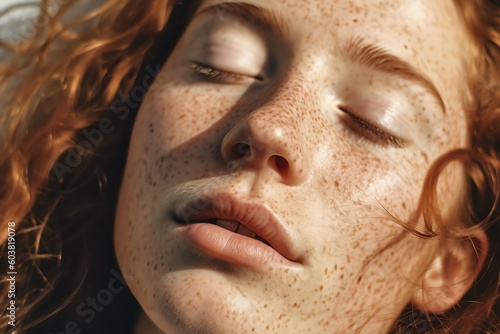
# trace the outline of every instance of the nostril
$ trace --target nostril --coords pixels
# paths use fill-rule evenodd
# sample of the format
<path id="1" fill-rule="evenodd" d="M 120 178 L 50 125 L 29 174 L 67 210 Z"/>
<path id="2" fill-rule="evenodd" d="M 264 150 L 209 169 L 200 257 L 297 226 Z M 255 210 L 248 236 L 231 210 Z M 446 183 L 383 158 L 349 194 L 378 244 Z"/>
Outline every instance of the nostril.
<path id="1" fill-rule="evenodd" d="M 281 156 L 275 155 L 271 157 L 270 162 L 270 163 L 275 165 L 276 169 L 282 173 L 286 173 L 287 172 L 289 168 L 289 164 L 287 160 Z"/>
<path id="2" fill-rule="evenodd" d="M 226 158 L 229 160 L 238 160 L 247 155 L 251 152 L 251 148 L 248 144 L 244 143 L 238 143 L 236 144 L 231 146 L 231 150 L 227 151 L 228 154 Z"/>
<path id="3" fill-rule="evenodd" d="M 238 143 L 236 147 L 236 149 L 238 156 L 243 156 L 247 154 L 251 149 L 249 145 L 245 143 Z"/>

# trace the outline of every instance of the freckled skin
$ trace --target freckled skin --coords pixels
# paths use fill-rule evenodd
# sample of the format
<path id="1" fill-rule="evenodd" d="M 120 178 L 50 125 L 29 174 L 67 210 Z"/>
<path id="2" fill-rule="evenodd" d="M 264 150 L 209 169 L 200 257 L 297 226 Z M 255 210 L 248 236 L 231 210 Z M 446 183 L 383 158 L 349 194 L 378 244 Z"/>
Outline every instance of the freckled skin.
<path id="1" fill-rule="evenodd" d="M 433 160 L 450 149 L 466 145 L 465 120 L 461 104 L 462 60 L 457 56 L 466 54 L 465 32 L 451 1 L 417 0 L 379 1 L 247 0 L 254 5 L 275 10 L 286 25 L 286 41 L 275 35 L 252 31 L 246 32 L 287 46 L 287 51 L 271 48 L 270 54 L 280 60 L 274 73 L 259 84 L 248 78 L 234 84 L 222 84 L 202 79 L 192 73 L 189 58 L 208 38 L 201 33 L 195 18 L 143 102 L 134 129 L 116 215 L 115 240 L 117 258 L 132 291 L 160 333 L 386 333 L 408 303 L 435 251 L 439 241 L 419 239 L 405 232 L 399 225 L 386 219 L 384 209 L 402 219 L 408 219 L 415 209 L 426 172 Z M 192 194 L 217 190 L 254 197 L 267 204 L 288 227 L 302 266 L 300 270 L 288 271 L 270 266 L 260 271 L 234 267 L 193 250 L 183 237 L 172 232 L 173 224 L 165 214 L 169 206 L 183 191 Z M 335 46 L 361 34 L 368 42 L 380 45 L 414 66 L 432 80 L 446 104 L 446 115 L 428 91 L 412 81 L 376 71 L 349 61 L 341 56 Z M 383 118 L 385 104 L 393 105 L 399 121 L 391 124 L 411 137 L 403 148 L 371 142 L 369 133 L 350 128 L 340 121 L 345 115 L 337 108 L 340 103 L 353 106 L 367 118 L 371 112 Z M 448 193 L 456 193 L 459 185 L 450 173 L 442 186 Z M 237 151 L 240 143 L 250 143 L 251 160 Z M 231 34 L 245 28 L 219 19 Z M 199 10 L 220 2 L 203 1 Z M 452 206 L 454 198 L 448 195 L 445 206 Z"/>

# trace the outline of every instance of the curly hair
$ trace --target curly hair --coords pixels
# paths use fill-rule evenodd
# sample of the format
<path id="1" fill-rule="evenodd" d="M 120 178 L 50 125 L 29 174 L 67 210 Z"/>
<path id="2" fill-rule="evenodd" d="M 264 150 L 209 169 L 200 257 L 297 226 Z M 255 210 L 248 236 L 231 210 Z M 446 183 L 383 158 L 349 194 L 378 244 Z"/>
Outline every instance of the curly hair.
<path id="1" fill-rule="evenodd" d="M 81 17 L 62 24 L 66 14 L 78 0 L 66 0 L 54 11 L 48 8 L 52 1 L 42 0 L 38 21 L 47 24 L 37 25 L 35 35 L 19 41 L 0 42 L 0 47 L 13 55 L 0 65 L 0 90 L 6 112 L 0 114 L 0 229 L 6 232 L 9 222 L 15 225 L 16 255 L 16 307 L 17 327 L 11 327 L 5 309 L 0 320 L 0 331 L 5 332 L 24 332 L 44 325 L 67 321 L 67 314 L 75 310 L 69 305 L 108 277 L 110 266 L 115 266 L 111 244 L 112 219 L 125 159 L 132 123 L 142 96 L 132 94 L 134 87 L 144 87 L 145 76 L 154 77 L 180 36 L 197 1 L 191 1 L 184 4 L 167 0 L 137 1 L 111 0 Z M 417 232 L 411 225 L 397 222 L 422 238 L 434 238 L 447 231 L 431 232 L 441 219 L 437 205 L 437 183 L 442 170 L 451 163 L 458 161 L 464 165 L 467 184 L 463 205 L 469 226 L 458 231 L 449 231 L 449 237 L 466 239 L 471 230 L 479 228 L 486 230 L 491 245 L 486 265 L 473 286 L 456 307 L 442 315 L 423 314 L 408 306 L 394 326 L 393 333 L 491 333 L 500 331 L 500 183 L 500 3 L 496 0 L 454 0 L 476 44 L 476 59 L 469 64 L 468 93 L 464 103 L 468 124 L 469 148 L 446 153 L 430 167 L 424 186 L 416 215 L 424 217 L 429 233 Z M 7 272 L 7 233 L 0 234 L 2 274 Z M 2 306 L 6 300 L 10 282 L 3 275 L 0 282 Z M 130 307 L 132 313 L 138 308 L 135 304 Z M 134 299 L 127 294 L 126 298 L 129 302 Z"/>

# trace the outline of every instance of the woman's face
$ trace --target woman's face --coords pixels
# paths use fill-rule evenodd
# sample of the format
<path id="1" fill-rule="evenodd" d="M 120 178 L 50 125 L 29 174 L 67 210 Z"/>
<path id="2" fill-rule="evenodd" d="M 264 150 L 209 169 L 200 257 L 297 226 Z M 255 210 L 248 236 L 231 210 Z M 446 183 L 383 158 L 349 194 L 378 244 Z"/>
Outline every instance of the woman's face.
<path id="1" fill-rule="evenodd" d="M 367 333 L 385 332 L 412 298 L 437 248 L 436 240 L 424 241 L 406 232 L 388 216 L 409 220 L 416 207 L 426 172 L 435 158 L 453 148 L 465 145 L 465 118 L 461 105 L 465 74 L 462 65 L 469 52 L 466 34 L 452 1 L 419 0 L 329 1 L 297 0 L 248 0 L 244 3 L 204 0 L 142 103 L 134 129 L 116 216 L 115 238 L 118 261 L 131 289 L 148 316 L 166 333 L 307 333 L 352 332 L 362 326 Z M 448 195 L 442 207 L 450 206 L 461 183 L 450 178 L 441 185 Z"/>

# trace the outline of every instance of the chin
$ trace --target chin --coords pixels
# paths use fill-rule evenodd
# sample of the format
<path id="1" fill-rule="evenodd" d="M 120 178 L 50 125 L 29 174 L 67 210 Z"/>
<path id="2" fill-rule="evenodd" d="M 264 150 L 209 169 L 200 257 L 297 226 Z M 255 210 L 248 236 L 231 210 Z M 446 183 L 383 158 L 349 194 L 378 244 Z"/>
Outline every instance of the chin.
<path id="1" fill-rule="evenodd" d="M 163 276 L 158 285 L 158 291 L 152 297 L 151 307 L 147 307 L 148 302 L 142 304 L 140 296 L 137 297 L 145 312 L 164 333 L 177 333 L 181 334 L 188 333 L 247 333 L 258 332 L 255 326 L 264 320 L 255 315 L 255 310 L 260 307 L 252 291 L 245 293 L 242 289 L 235 286 L 233 282 L 220 272 L 206 269 L 187 269 L 169 273 Z M 256 319 L 247 319 L 251 316 Z"/>

